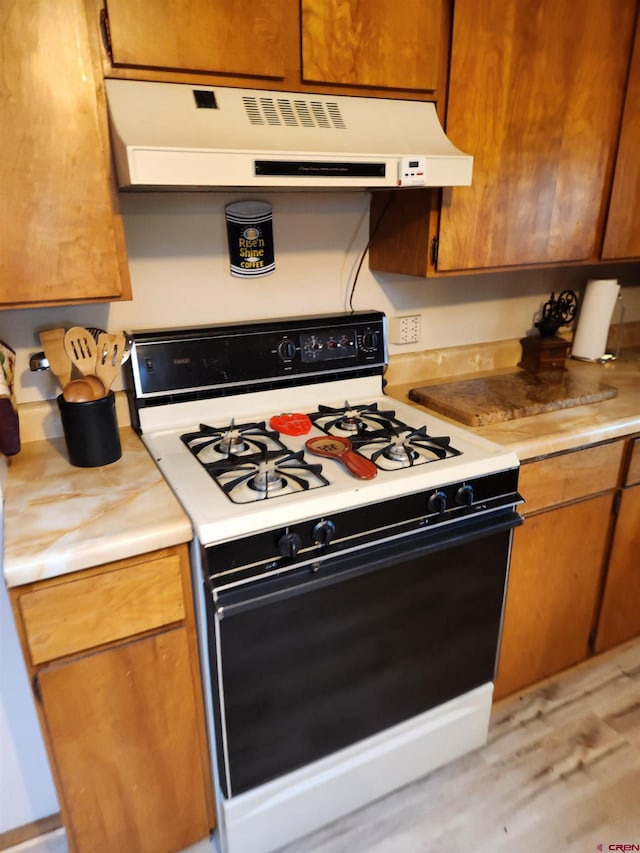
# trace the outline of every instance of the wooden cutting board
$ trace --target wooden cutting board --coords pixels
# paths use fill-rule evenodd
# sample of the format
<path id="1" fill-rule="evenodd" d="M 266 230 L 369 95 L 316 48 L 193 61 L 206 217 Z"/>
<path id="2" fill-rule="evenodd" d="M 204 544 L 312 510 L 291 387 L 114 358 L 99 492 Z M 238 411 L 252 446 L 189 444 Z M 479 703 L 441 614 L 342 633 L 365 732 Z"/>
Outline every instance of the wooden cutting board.
<path id="1" fill-rule="evenodd" d="M 522 371 L 415 388 L 409 392 L 410 399 L 453 419 L 470 426 L 483 426 L 508 420 L 609 399 L 617 395 L 617 389 L 606 384 L 577 378 L 567 371 L 556 370 L 533 373 Z"/>

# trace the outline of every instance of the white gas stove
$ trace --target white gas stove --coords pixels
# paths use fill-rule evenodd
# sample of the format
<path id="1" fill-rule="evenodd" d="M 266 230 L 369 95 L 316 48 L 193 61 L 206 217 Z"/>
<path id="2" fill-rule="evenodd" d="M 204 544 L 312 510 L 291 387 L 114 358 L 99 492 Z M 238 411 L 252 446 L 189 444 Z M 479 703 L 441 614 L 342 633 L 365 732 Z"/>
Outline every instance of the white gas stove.
<path id="1" fill-rule="evenodd" d="M 518 461 L 513 453 L 383 393 L 383 375 L 387 358 L 385 316 L 374 311 L 203 328 L 133 332 L 128 377 L 132 422 L 190 517 L 196 534 L 192 553 L 195 597 L 222 848 L 230 853 L 268 852 L 484 743 L 487 730 L 512 532 L 522 519 L 516 514 Z"/>

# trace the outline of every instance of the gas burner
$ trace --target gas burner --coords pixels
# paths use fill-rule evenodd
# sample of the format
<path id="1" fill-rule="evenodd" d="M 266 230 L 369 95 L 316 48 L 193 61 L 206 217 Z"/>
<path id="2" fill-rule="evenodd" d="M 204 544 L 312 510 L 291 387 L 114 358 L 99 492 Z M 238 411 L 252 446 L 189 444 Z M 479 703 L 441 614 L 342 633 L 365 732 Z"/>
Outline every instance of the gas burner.
<path id="1" fill-rule="evenodd" d="M 231 457 L 227 459 L 205 464 L 205 468 L 229 499 L 235 503 L 250 503 L 283 495 L 305 492 L 311 489 L 329 485 L 329 481 L 322 476 L 322 465 L 305 463 L 304 451 L 290 452 L 286 448 L 284 452 L 273 451 L 247 456 Z"/>
<path id="2" fill-rule="evenodd" d="M 392 440 L 383 450 L 384 457 L 392 461 L 410 465 L 412 465 L 418 457 L 418 453 L 406 442 L 400 438 Z"/>
<path id="3" fill-rule="evenodd" d="M 449 436 L 430 436 L 425 426 L 415 429 L 402 425 L 401 429 L 391 426 L 372 434 L 356 437 L 353 444 L 355 450 L 373 462 L 382 470 L 394 470 L 412 467 L 447 458 L 461 455 L 461 451 L 451 446 Z"/>
<path id="4" fill-rule="evenodd" d="M 346 400 L 344 407 L 337 408 L 319 404 L 317 412 L 308 414 L 314 425 L 329 435 L 346 435 L 350 437 L 364 435 L 404 425 L 395 418 L 395 410 L 379 410 L 377 403 L 351 406 Z"/>
<path id="5" fill-rule="evenodd" d="M 229 424 L 221 427 L 214 427 L 201 423 L 199 431 L 185 434 L 181 436 L 182 440 L 196 457 L 204 464 L 212 463 L 233 457 L 241 457 L 258 453 L 277 451 L 281 452 L 287 450 L 286 446 L 279 441 L 279 435 L 277 431 L 269 430 L 264 421 L 236 425 L 233 418 Z"/>
<path id="6" fill-rule="evenodd" d="M 274 469 L 276 463 L 270 463 L 268 462 L 259 464 L 257 473 L 251 477 L 247 482 L 247 486 L 257 492 L 265 492 L 278 491 L 286 486 L 286 481 L 284 477 L 278 475 Z"/>

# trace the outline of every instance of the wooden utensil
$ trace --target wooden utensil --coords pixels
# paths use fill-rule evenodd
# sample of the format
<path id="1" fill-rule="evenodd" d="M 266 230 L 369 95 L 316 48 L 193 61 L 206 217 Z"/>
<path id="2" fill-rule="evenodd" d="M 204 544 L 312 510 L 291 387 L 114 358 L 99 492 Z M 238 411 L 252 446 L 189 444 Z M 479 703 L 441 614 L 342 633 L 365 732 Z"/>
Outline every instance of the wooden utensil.
<path id="1" fill-rule="evenodd" d="M 88 373 L 83 379 L 83 381 L 90 385 L 93 393 L 93 399 L 99 399 L 107 395 L 107 391 L 103 382 L 96 376 Z"/>
<path id="2" fill-rule="evenodd" d="M 72 327 L 66 333 L 64 339 L 65 349 L 71 361 L 78 369 L 83 376 L 96 373 L 96 343 L 94 339 L 87 329 L 82 327 Z"/>
<path id="3" fill-rule="evenodd" d="M 305 445 L 310 452 L 317 455 L 335 459 L 343 464 L 352 474 L 360 479 L 372 479 L 376 477 L 378 469 L 372 461 L 353 452 L 351 441 L 347 438 L 336 436 L 322 436 L 309 439 Z"/>
<path id="4" fill-rule="evenodd" d="M 90 382 L 84 379 L 74 379 L 67 383 L 63 390 L 63 397 L 68 402 L 89 402 L 95 400 L 94 390 Z"/>
<path id="5" fill-rule="evenodd" d="M 97 347 L 97 354 L 95 370 L 96 375 L 103 383 L 107 392 L 108 392 L 114 379 L 120 370 L 125 351 L 126 340 L 124 334 L 120 333 L 111 334 L 109 333 L 103 333 L 98 336 Z"/>
<path id="6" fill-rule="evenodd" d="M 72 365 L 65 348 L 65 330 L 61 328 L 42 331 L 39 337 L 51 370 L 59 382 L 63 389 L 70 381 Z"/>

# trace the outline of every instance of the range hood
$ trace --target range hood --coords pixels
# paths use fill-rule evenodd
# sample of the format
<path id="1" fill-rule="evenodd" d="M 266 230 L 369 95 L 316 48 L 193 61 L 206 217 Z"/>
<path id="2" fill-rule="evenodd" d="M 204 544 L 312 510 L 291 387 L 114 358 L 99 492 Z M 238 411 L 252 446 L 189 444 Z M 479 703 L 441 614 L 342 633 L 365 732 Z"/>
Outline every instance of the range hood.
<path id="1" fill-rule="evenodd" d="M 316 188 L 439 187 L 471 184 L 473 158 L 457 149 L 446 137 L 432 103 L 389 99 L 353 97 L 110 79 L 106 83 L 112 140 L 120 188 L 125 189 L 204 189 L 230 187 L 273 188 Z"/>

